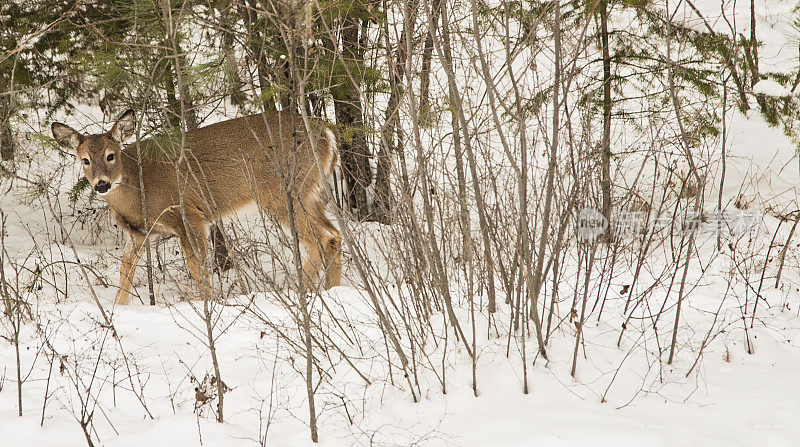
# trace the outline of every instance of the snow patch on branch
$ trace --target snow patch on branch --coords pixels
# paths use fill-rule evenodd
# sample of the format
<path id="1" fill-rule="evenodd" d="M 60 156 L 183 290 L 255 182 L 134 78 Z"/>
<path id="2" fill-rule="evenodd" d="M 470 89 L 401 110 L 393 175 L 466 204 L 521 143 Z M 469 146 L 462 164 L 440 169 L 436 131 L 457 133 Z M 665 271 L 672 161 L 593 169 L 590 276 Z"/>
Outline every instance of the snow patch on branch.
<path id="1" fill-rule="evenodd" d="M 783 97 L 790 96 L 791 92 L 786 88 L 777 82 L 773 80 L 769 79 L 765 79 L 760 81 L 753 86 L 753 92 L 756 94 L 762 94 L 767 96 L 776 97 Z"/>

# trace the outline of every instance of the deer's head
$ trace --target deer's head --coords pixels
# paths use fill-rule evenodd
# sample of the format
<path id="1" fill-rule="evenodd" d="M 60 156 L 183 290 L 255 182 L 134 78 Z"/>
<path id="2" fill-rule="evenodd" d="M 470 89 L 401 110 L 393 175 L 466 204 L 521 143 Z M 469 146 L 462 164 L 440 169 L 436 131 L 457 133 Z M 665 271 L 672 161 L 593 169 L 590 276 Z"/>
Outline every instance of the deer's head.
<path id="1" fill-rule="evenodd" d="M 122 180 L 122 166 L 120 157 L 124 142 L 133 135 L 136 123 L 133 110 L 128 110 L 120 116 L 117 121 L 108 132 L 91 135 L 84 135 L 66 125 L 56 122 L 52 123 L 51 128 L 54 137 L 59 145 L 72 151 L 83 166 L 84 173 L 94 190 L 102 196 L 108 193 L 120 184 Z"/>

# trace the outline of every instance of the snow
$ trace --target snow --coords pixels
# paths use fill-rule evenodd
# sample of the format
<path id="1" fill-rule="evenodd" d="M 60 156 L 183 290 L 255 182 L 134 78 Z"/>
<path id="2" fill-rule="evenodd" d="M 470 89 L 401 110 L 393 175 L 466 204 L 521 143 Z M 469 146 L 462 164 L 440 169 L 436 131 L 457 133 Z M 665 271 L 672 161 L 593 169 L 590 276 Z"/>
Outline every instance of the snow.
<path id="1" fill-rule="evenodd" d="M 759 59 L 759 68 L 761 73 L 772 72 L 785 73 L 796 69 L 798 58 L 797 31 L 793 23 L 796 16 L 797 2 L 792 0 L 754 0 L 757 36 L 761 44 L 758 49 Z M 750 34 L 750 2 L 731 0 L 700 0 L 692 2 L 716 33 L 727 36 L 734 34 L 748 38 Z M 670 9 L 675 21 L 682 22 L 688 27 L 703 34 L 708 32 L 703 21 L 686 2 L 670 1 Z"/>
<path id="2" fill-rule="evenodd" d="M 444 395 L 435 373 L 424 368 L 420 371 L 421 402 L 415 403 L 395 367 L 395 384 L 386 381 L 385 352 L 381 332 L 364 291 L 351 285 L 334 288 L 323 296 L 338 317 L 351 321 L 361 352 L 352 358 L 373 383 L 367 385 L 345 363 L 336 360 L 331 380 L 317 391 L 322 446 L 368 445 L 371 441 L 383 445 L 628 445 L 796 445 L 800 440 L 800 427 L 794 422 L 800 409 L 800 389 L 794 385 L 800 362 L 800 301 L 793 291 L 800 274 L 788 265 L 783 287 L 763 291 L 768 301 L 750 334 L 756 353 L 746 354 L 737 301 L 729 299 L 716 326 L 722 330 L 706 349 L 697 369 L 687 376 L 705 332 L 713 324 L 710 310 L 719 305 L 732 259 L 712 253 L 713 239 L 701 249 L 701 259 L 713 259 L 714 270 L 704 277 L 692 270 L 689 281 L 700 281 L 690 297 L 680 331 L 679 353 L 675 365 L 661 368 L 653 354 L 656 340 L 631 326 L 620 348 L 616 347 L 623 301 L 612 288 L 603 322 L 587 321 L 585 354 L 580 355 L 577 379 L 570 376 L 574 335 L 567 325 L 555 331 L 549 347 L 550 361 L 535 357 L 534 338 L 527 341 L 529 394 L 523 394 L 519 338 L 511 342 L 511 355 L 506 357 L 507 323 L 500 323 L 488 338 L 485 318 L 478 321 L 478 398 L 472 394 L 469 356 L 451 336 L 448 353 L 432 347 L 430 356 L 448 361 L 447 391 Z M 50 364 L 40 350 L 40 337 L 29 327 L 22 331 L 22 366 L 27 379 L 23 386 L 24 416 L 17 418 L 14 347 L 9 343 L 0 344 L 0 364 L 5 378 L 0 396 L 0 427 L 6 445 L 83 445 L 85 441 L 77 421 L 81 401 L 69 374 L 81 370 L 86 380 L 98 364 L 93 394 L 99 402 L 95 412 L 96 438 L 109 447 L 154 444 L 242 446 L 258 445 L 269 421 L 268 445 L 309 445 L 306 400 L 298 359 L 271 327 L 296 330 L 286 310 L 269 293 L 235 298 L 217 308 L 224 331 L 217 340 L 223 378 L 232 390 L 226 394 L 226 423 L 215 422 L 209 405 L 195 411 L 195 386 L 211 370 L 196 303 L 176 301 L 168 289 L 160 294 L 158 306 L 111 307 L 114 289 L 95 286 L 121 340 L 115 343 L 80 280 L 72 280 L 70 299 L 55 305 L 50 292 L 33 301 L 42 326 L 50 328 L 51 342 L 68 361 L 62 374 L 57 360 L 52 370 L 43 426 L 39 426 Z M 8 242 L 12 253 L 23 253 L 30 242 L 25 226 L 50 226 L 41 210 L 7 196 L 0 203 L 10 219 Z M 79 244 L 79 255 L 111 280 L 117 267 L 93 255 L 113 247 Z M 257 306 L 262 319 L 240 314 L 241 305 Z M 615 289 L 631 280 L 629 270 L 613 281 Z M 456 308 L 461 321 L 469 321 L 464 304 Z M 431 324 L 442 332 L 442 315 L 435 315 Z M 147 412 L 131 389 L 144 395 Z M 761 233 L 760 243 L 768 242 L 771 230 Z M 501 309 L 497 321 L 508 321 L 509 315 Z M 124 358 L 135 373 L 128 379 Z M 69 276 L 78 278 L 76 267 L 70 267 Z M 672 321 L 665 317 L 662 326 L 671 327 Z M 317 303 L 318 319 L 326 320 Z M 354 278 L 351 264 L 345 277 Z"/>
<path id="3" fill-rule="evenodd" d="M 788 238 L 790 226 L 767 214 L 759 231 L 737 239 L 726 234 L 722 250 L 716 250 L 716 234 L 700 234 L 686 283 L 690 286 L 678 329 L 677 356 L 672 366 L 665 363 L 674 321 L 675 290 L 668 287 L 673 255 L 666 243 L 649 258 L 635 293 L 650 293 L 645 306 L 668 304 L 653 335 L 652 309 L 634 311 L 623 335 L 619 335 L 626 316 L 622 287 L 631 284 L 635 262 L 625 258 L 607 283 L 592 277 L 589 302 L 607 295 L 603 318 L 591 311 L 584 327 L 585 344 L 580 347 L 576 377 L 570 376 L 576 325 L 568 319 L 578 263 L 574 246 L 564 251 L 562 301 L 556 311 L 556 327 L 548 345 L 549 361 L 537 356 L 535 337 L 509 333 L 510 310 L 502 304 L 490 328 L 484 311 L 476 315 L 477 397 L 473 395 L 471 360 L 441 313 L 433 313 L 422 353 L 417 352 L 417 403 L 389 344 L 346 246 L 343 284 L 312 300 L 313 319 L 330 337 L 316 353 L 326 376 L 314 373 L 321 445 L 521 446 L 736 445 L 800 446 L 800 388 L 796 385 L 800 361 L 800 258 L 796 235 L 787 252 L 782 279 L 776 287 L 776 253 Z M 84 401 L 92 413 L 94 442 L 106 446 L 175 445 L 196 446 L 310 445 L 303 354 L 288 343 L 301 340 L 292 307 L 280 304 L 296 298 L 279 281 L 274 290 L 240 295 L 232 274 L 219 278 L 220 285 L 235 291 L 223 302 L 211 303 L 217 319 L 217 346 L 222 378 L 231 391 L 225 394 L 225 423 L 214 421 L 214 399 L 197 407 L 196 389 L 212 370 L 199 303 L 180 301 L 180 283 L 190 284 L 171 240 L 159 247 L 169 272 L 156 278 L 157 305 L 112 306 L 122 239 L 107 215 L 77 216 L 63 202 L 64 187 L 77 179 L 79 168 L 53 164 L 35 169 L 62 173 L 60 212 L 71 230 L 69 240 L 62 238 L 45 200 L 15 192 L 0 196 L 0 207 L 8 219 L 3 268 L 9 278 L 20 277 L 33 312 L 20 333 L 23 417 L 17 417 L 16 356 L 7 317 L 0 315 L 0 446 L 87 445 L 79 422 Z M 728 111 L 727 170 L 721 194 L 728 210 L 740 197 L 757 213 L 769 210 L 784 214 L 796 211 L 800 197 L 800 166 L 794 142 L 752 110 L 748 115 Z M 759 49 L 765 71 L 796 69 L 797 53 L 786 43 L 793 2 L 758 2 L 758 23 L 766 44 Z M 391 233 L 373 224 L 360 224 L 354 231 L 388 297 L 400 303 L 411 297 L 388 250 Z M 456 314 L 464 326 L 472 323 L 463 277 L 450 277 Z M 715 32 L 730 32 L 716 0 L 695 2 Z M 740 33 L 748 34 L 749 4 L 725 1 L 722 12 L 736 18 Z M 698 15 L 681 4 L 677 19 L 698 32 L 708 32 Z M 761 80 L 752 92 L 785 97 L 787 88 L 771 80 Z M 254 220 L 241 231 L 262 245 L 269 233 Z M 756 287 L 763 298 L 752 328 L 741 307 L 751 309 Z M 706 203 L 716 203 L 721 178 L 719 168 L 706 189 Z M 90 297 L 92 288 L 112 320 L 117 340 Z M 89 111 L 66 122 L 78 128 L 101 119 Z M 387 312 L 398 325 L 406 320 L 403 312 L 387 304 Z M 401 330 L 400 344 L 409 353 L 409 334 Z M 82 278 L 80 264 L 91 269 L 89 285 Z M 141 272 L 135 285 L 143 297 L 146 289 Z M 37 282 L 32 279 L 37 265 L 44 269 Z M 439 379 L 445 374 L 446 393 Z M 526 374 L 529 393 L 523 394 Z M 68 246 L 76 244 L 77 258 Z M 43 347 L 45 337 L 53 348 Z"/>
<path id="4" fill-rule="evenodd" d="M 783 213 L 787 213 L 797 209 L 800 201 L 800 164 L 795 145 L 777 128 L 769 125 L 756 111 L 749 115 L 733 114 L 729 127 L 729 149 L 727 155 L 727 170 L 723 190 L 723 204 L 733 204 L 741 197 L 744 202 L 761 209 L 769 208 Z M 721 173 L 711 183 L 706 195 L 708 203 L 716 203 Z"/>
<path id="5" fill-rule="evenodd" d="M 753 87 L 753 92 L 756 94 L 762 94 L 768 96 L 777 97 L 781 97 L 790 96 L 791 92 L 785 87 L 771 79 L 763 79 L 756 83 Z"/>

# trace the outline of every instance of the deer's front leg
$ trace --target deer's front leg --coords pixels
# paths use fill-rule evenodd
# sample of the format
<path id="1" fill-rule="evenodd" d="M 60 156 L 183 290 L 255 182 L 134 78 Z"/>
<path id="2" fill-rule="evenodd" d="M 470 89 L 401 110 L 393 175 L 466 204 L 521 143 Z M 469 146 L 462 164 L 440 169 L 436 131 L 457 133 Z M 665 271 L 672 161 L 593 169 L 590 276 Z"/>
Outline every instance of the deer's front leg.
<path id="1" fill-rule="evenodd" d="M 120 270 L 119 288 L 115 300 L 116 304 L 124 305 L 128 304 L 130 291 L 132 290 L 133 279 L 136 266 L 140 257 L 141 251 L 147 238 L 135 235 L 133 232 L 129 232 L 124 249 Z"/>

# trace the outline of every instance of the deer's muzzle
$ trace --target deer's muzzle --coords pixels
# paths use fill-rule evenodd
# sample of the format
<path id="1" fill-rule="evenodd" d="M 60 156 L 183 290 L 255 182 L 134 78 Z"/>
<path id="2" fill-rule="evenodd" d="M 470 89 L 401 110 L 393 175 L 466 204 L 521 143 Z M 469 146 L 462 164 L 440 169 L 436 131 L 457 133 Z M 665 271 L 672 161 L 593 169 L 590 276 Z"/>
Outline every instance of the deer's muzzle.
<path id="1" fill-rule="evenodd" d="M 98 193 L 102 194 L 107 193 L 111 186 L 112 185 L 108 182 L 103 180 L 99 180 L 101 181 L 98 181 L 94 188 Z"/>

